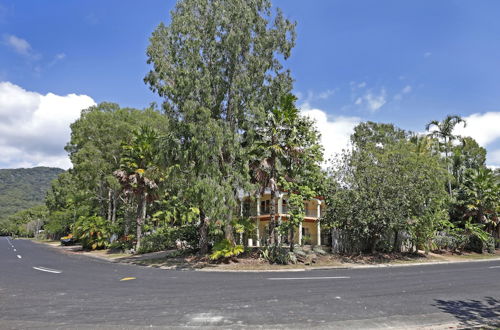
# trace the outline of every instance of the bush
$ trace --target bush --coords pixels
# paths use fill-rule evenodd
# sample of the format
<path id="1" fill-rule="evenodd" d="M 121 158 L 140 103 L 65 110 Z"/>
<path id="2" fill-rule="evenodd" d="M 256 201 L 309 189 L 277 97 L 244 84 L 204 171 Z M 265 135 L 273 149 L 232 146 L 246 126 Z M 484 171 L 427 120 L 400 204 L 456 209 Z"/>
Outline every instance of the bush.
<path id="1" fill-rule="evenodd" d="M 244 252 L 244 250 L 243 246 L 239 245 L 233 245 L 229 240 L 225 239 L 214 245 L 212 254 L 210 255 L 210 259 L 213 260 L 225 259 L 226 260 L 232 258 L 233 258 Z"/>
<path id="2" fill-rule="evenodd" d="M 289 248 L 277 247 L 272 246 L 270 247 L 266 247 L 261 250 L 261 256 L 271 264 L 279 264 L 286 265 L 292 263 L 296 263 L 297 258 L 294 253 L 290 253 Z M 296 254 L 305 253 L 302 251 L 296 251 Z"/>
<path id="3" fill-rule="evenodd" d="M 469 238 L 468 242 L 466 246 L 466 250 L 475 251 L 473 252 L 481 253 L 485 252 L 490 253 L 494 253 L 495 251 L 495 239 L 491 236 L 486 237 L 488 238 L 482 238 L 476 235 L 472 234 Z"/>
<path id="4" fill-rule="evenodd" d="M 181 241 L 186 247 L 190 247 L 192 248 L 197 247 L 199 240 L 198 228 L 194 225 L 182 225 L 184 226 L 177 227 L 177 239 Z"/>
<path id="5" fill-rule="evenodd" d="M 138 252 L 140 254 L 161 251 L 177 247 L 177 242 L 181 242 L 181 247 L 186 248 L 195 247 L 198 242 L 198 236 L 197 227 L 193 225 L 185 225 L 178 227 L 164 226 L 157 229 L 153 232 L 142 239 L 140 248 Z"/>
<path id="6" fill-rule="evenodd" d="M 110 244 L 109 248 L 113 250 L 119 250 L 123 251 L 130 250 L 132 249 L 134 245 L 134 241 L 135 237 L 132 235 L 126 235 L 128 236 L 123 236 L 118 239 Z"/>
<path id="7" fill-rule="evenodd" d="M 111 236 L 111 225 L 108 221 L 101 217 L 97 216 L 84 217 L 82 216 L 75 224 L 73 229 L 74 231 L 74 236 L 81 242 L 84 249 L 93 249 L 91 250 L 106 248 L 109 244 L 109 239 Z"/>
<path id="8" fill-rule="evenodd" d="M 157 229 L 152 233 L 142 238 L 140 249 L 137 252 L 141 254 L 166 250 L 175 247 L 175 242 L 177 238 L 179 233 L 177 229 L 178 228 L 165 226 Z"/>
<path id="9" fill-rule="evenodd" d="M 432 243 L 437 249 L 446 249 L 454 251 L 471 251 L 479 253 L 487 252 L 490 253 L 495 253 L 495 239 L 490 235 L 481 230 L 480 232 L 476 227 L 472 230 L 469 228 L 465 229 L 455 228 L 447 231 L 442 232 L 435 236 Z"/>

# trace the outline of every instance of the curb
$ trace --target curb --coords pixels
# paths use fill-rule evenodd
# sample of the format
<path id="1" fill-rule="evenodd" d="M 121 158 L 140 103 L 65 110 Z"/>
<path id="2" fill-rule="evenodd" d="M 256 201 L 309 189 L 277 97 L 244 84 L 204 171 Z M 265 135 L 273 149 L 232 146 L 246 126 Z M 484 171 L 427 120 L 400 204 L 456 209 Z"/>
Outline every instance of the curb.
<path id="1" fill-rule="evenodd" d="M 243 270 L 210 268 L 190 269 L 178 269 L 173 266 L 163 266 L 157 267 L 140 265 L 143 267 L 148 267 L 169 270 L 180 270 L 185 271 L 187 270 L 199 272 L 216 272 L 239 273 L 261 273 L 284 272 L 302 272 L 318 270 L 342 269 L 347 270 L 357 269 L 386 268 L 391 267 L 395 268 L 400 267 L 409 267 L 434 265 L 449 264 L 470 263 L 500 261 L 500 257 L 493 258 L 464 260 L 416 262 L 412 263 L 390 264 L 362 264 L 358 265 L 354 264 L 350 265 L 334 266 L 323 266 L 304 268 L 276 269 L 264 269 L 260 270 L 254 269 Z M 44 242 L 33 240 L 33 242 L 61 250 L 67 253 L 75 255 L 79 255 L 114 263 L 118 263 L 131 265 L 135 265 L 132 260 L 118 260 L 121 258 L 107 258 L 102 256 L 75 252 L 58 245 L 51 244 Z"/>
<path id="2" fill-rule="evenodd" d="M 323 266 L 306 268 L 292 269 L 284 269 L 262 270 L 243 270 L 221 269 L 197 269 L 194 271 L 207 272 L 232 272 L 236 273 L 240 272 L 245 273 L 286 272 L 299 272 L 321 270 L 340 269 L 346 270 L 359 269 L 382 268 L 389 268 L 421 266 L 448 264 L 471 263 L 477 262 L 481 262 L 500 261 L 500 257 L 496 258 L 485 259 L 475 260 L 466 260 L 446 261 L 424 262 L 417 263 L 419 262 L 404 264 L 389 264 L 367 265 L 334 266 Z"/>

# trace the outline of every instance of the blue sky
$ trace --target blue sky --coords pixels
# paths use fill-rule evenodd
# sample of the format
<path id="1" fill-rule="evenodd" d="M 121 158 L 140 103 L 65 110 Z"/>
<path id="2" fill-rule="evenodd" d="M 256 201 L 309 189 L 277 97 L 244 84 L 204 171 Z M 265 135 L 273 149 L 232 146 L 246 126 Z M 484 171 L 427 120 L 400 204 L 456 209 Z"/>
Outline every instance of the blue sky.
<path id="1" fill-rule="evenodd" d="M 471 119 L 469 127 L 464 133 L 475 137 L 490 152 L 488 164 L 500 167 L 500 21 L 498 17 L 500 2 L 492 0 L 471 1 L 381 0 L 377 1 L 335 0 L 276 0 L 272 3 L 283 10 L 286 16 L 297 21 L 297 44 L 287 65 L 295 78 L 295 89 L 303 111 L 317 118 L 328 151 L 338 151 L 354 124 L 364 120 L 391 122 L 405 129 L 421 131 L 429 120 L 442 118 L 449 114 L 458 114 Z M 87 106 L 93 102 L 110 101 L 126 106 L 142 108 L 157 99 L 142 81 L 148 69 L 145 52 L 150 34 L 161 20 L 168 23 L 169 13 L 176 2 L 172 0 L 105 0 L 70 0 L 28 1 L 0 0 L 0 80 L 4 84 L 0 91 L 0 99 L 19 100 L 20 104 L 31 97 L 32 114 L 18 120 L 32 122 L 25 130 L 31 132 L 42 125 L 46 126 L 45 133 L 51 130 L 54 118 L 40 115 L 48 111 L 48 104 L 66 104 L 53 107 L 72 114 L 63 114 L 67 120 L 73 120 L 81 106 Z M 44 148 L 43 132 L 30 134 L 39 144 L 31 142 L 29 149 L 23 145 L 27 135 L 0 134 L 0 150 L 11 155 L 0 162 L 0 167 L 47 165 L 68 166 L 62 148 L 69 133 L 60 127 L 62 142 L 52 141 L 49 148 Z M 20 106 L 0 101 L 0 120 L 12 119 Z M 35 156 L 26 158 L 25 153 L 34 153 L 43 149 L 51 150 L 51 154 L 40 152 Z M 76 94 L 70 103 L 66 103 L 68 94 Z M 42 124 L 39 117 L 48 117 Z M 59 119 L 59 125 L 68 125 Z"/>

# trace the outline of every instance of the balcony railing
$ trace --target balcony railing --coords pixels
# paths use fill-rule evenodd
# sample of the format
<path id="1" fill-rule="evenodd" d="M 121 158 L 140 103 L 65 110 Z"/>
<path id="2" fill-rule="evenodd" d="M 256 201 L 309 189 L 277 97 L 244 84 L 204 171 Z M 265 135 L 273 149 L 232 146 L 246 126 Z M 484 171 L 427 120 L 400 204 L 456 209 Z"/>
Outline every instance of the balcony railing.
<path id="1" fill-rule="evenodd" d="M 311 209 L 306 209 L 305 212 L 306 217 L 317 217 L 317 210 Z"/>
<path id="2" fill-rule="evenodd" d="M 249 208 L 244 208 L 243 213 L 244 216 L 255 216 L 257 215 L 257 211 L 255 205 L 251 205 L 253 206 Z M 311 217 L 316 218 L 317 216 L 317 210 L 315 209 L 305 209 L 305 216 L 307 217 Z M 260 208 L 260 215 L 269 215 L 270 213 L 270 207 Z M 283 205 L 281 214 L 287 214 L 289 210 L 287 205 Z M 278 209 L 276 207 L 275 211 L 277 215 L 278 213 Z"/>

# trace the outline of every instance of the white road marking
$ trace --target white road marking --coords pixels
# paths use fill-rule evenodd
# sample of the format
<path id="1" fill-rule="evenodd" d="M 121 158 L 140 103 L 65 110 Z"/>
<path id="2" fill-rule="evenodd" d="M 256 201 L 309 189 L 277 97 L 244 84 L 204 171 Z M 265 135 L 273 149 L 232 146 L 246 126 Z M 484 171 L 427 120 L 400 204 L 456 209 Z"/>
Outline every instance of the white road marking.
<path id="1" fill-rule="evenodd" d="M 45 272 L 54 273 L 58 274 L 63 272 L 58 270 L 42 267 L 33 267 L 33 269 Z"/>
<path id="2" fill-rule="evenodd" d="M 488 268 L 491 268 L 489 269 L 500 268 L 500 266 L 492 266 Z"/>
<path id="3" fill-rule="evenodd" d="M 16 252 L 17 252 L 17 249 L 14 248 L 13 251 Z"/>
<path id="4" fill-rule="evenodd" d="M 200 313 L 193 315 L 191 318 L 191 322 L 199 324 L 211 324 L 218 323 L 224 320 L 224 317 L 219 315 L 215 315 L 211 313 Z"/>
<path id="5" fill-rule="evenodd" d="M 23 257 L 21 255 L 17 255 L 17 258 L 21 259 Z"/>
<path id="6" fill-rule="evenodd" d="M 345 276 L 339 276 L 335 277 L 304 277 L 286 278 L 288 277 L 282 278 L 266 278 L 269 280 L 306 280 L 325 279 L 348 279 L 351 277 Z"/>
<path id="7" fill-rule="evenodd" d="M 5 237 L 7 241 L 10 245 L 10 246 L 14 248 L 14 246 L 8 238 L 9 237 Z"/>

